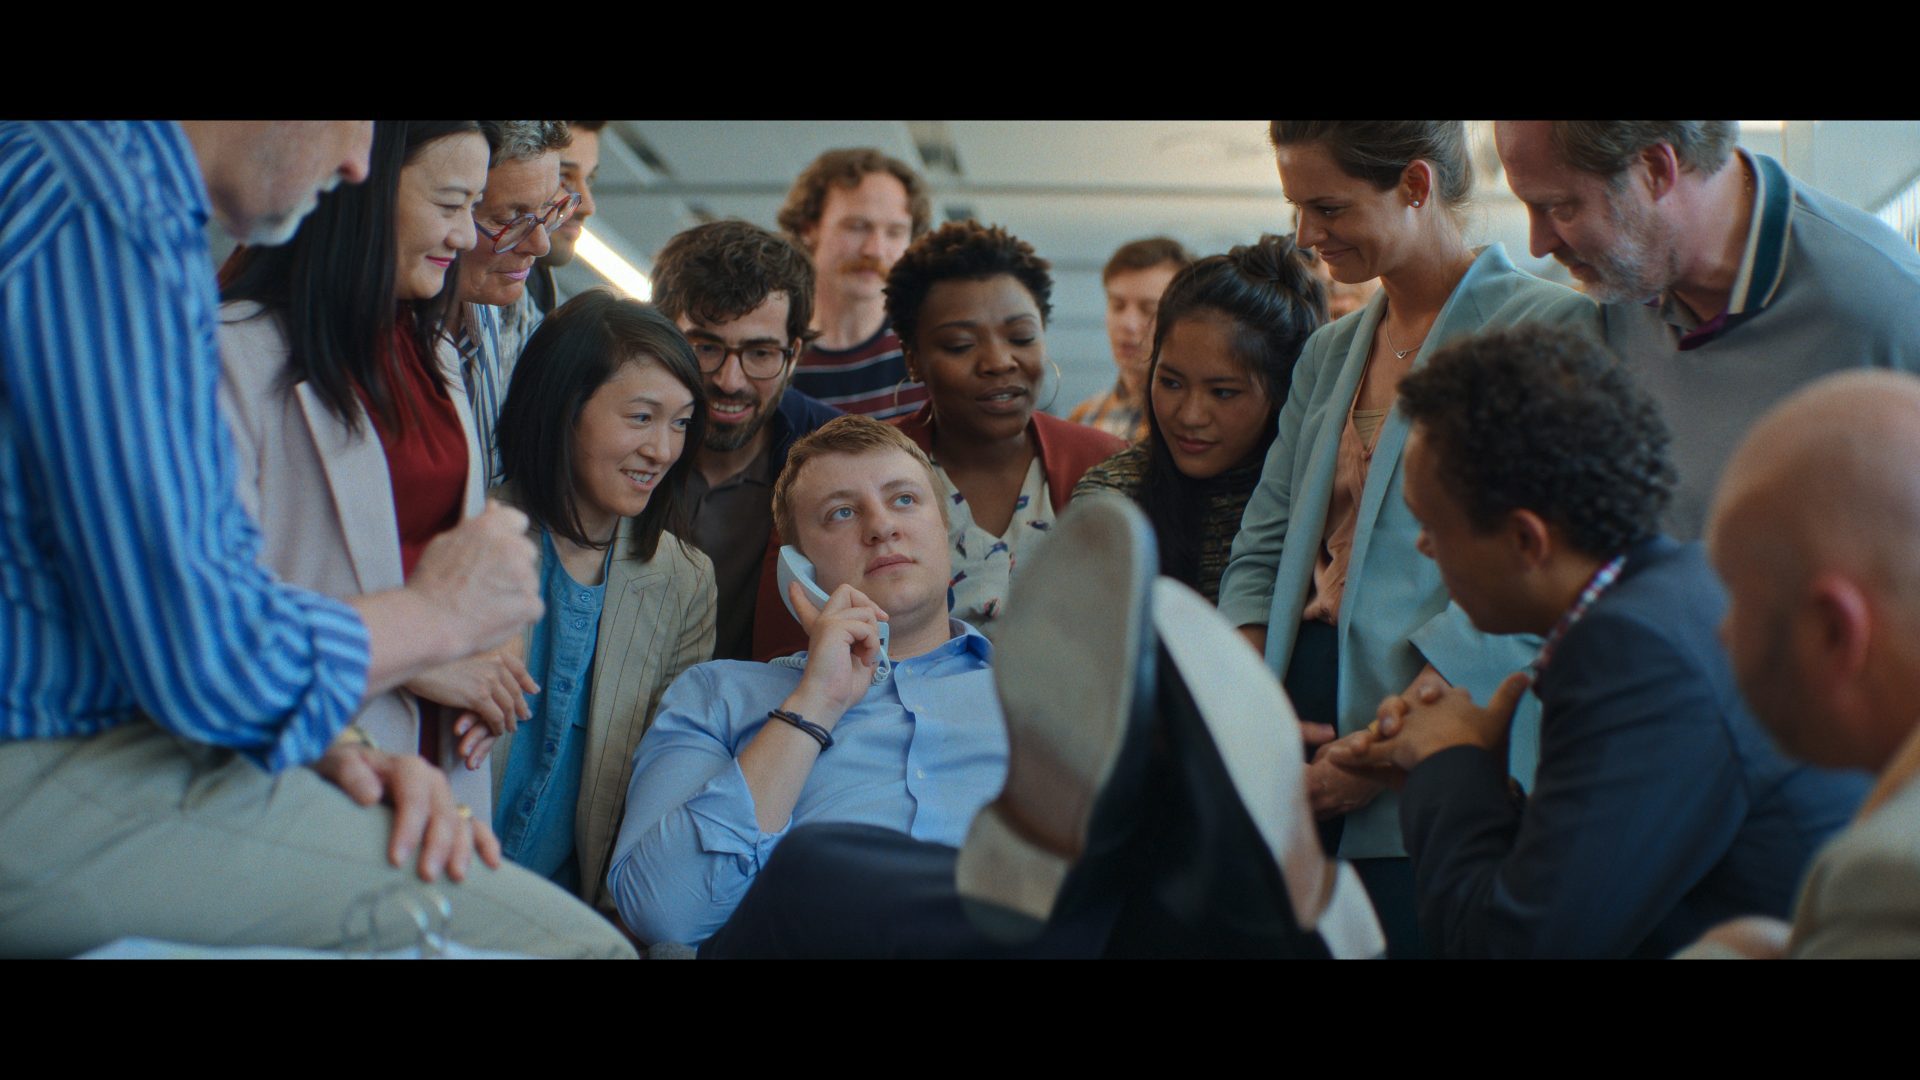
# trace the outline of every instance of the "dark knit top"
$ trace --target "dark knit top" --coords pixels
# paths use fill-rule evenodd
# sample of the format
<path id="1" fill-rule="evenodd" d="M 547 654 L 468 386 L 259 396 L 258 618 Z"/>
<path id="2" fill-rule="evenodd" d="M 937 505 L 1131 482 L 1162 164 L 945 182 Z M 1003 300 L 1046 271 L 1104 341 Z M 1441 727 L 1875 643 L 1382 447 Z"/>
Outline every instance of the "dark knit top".
<path id="1" fill-rule="evenodd" d="M 1201 526 L 1198 580 L 1180 579 L 1217 604 L 1219 582 L 1229 561 L 1232 543 L 1238 532 L 1245 507 L 1260 478 L 1262 461 L 1256 459 L 1205 481 L 1185 481 L 1200 484 L 1206 510 Z M 1146 442 L 1125 449 L 1090 468 L 1071 492 L 1076 499 L 1092 492 L 1114 492 L 1143 503 L 1143 489 L 1149 458 Z M 1167 543 L 1163 523 L 1154 522 L 1161 543 Z"/>

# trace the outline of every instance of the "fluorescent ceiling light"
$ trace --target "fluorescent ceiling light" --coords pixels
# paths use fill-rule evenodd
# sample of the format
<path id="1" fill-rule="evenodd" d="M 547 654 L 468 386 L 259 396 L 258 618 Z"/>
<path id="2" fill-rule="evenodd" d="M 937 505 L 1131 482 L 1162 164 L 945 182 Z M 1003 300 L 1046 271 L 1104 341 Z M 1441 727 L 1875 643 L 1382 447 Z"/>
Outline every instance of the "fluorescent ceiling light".
<path id="1" fill-rule="evenodd" d="M 1742 131 L 1764 131 L 1777 133 L 1783 131 L 1785 120 L 1740 120 L 1738 125 Z"/>
<path id="2" fill-rule="evenodd" d="M 634 267 L 584 226 L 575 247 L 576 254 L 613 287 L 630 297 L 643 301 L 650 301 L 652 290 L 651 279 Z"/>

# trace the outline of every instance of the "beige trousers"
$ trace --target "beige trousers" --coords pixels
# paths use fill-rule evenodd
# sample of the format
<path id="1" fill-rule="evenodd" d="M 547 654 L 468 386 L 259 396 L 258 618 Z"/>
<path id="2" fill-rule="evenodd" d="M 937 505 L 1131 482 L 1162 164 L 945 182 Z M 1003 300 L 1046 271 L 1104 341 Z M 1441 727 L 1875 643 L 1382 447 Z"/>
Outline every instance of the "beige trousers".
<path id="1" fill-rule="evenodd" d="M 205 945 L 278 945 L 318 949 L 341 948 L 343 916 L 357 898 L 404 880 L 419 881 L 415 868 L 396 869 L 387 862 L 391 810 L 361 807 L 309 768 L 293 768 L 272 776 L 231 752 L 187 743 L 149 722 L 135 722 L 93 737 L 0 742 L 0 956 L 71 956 L 128 935 Z M 562 889 L 515 865 L 490 870 L 476 858 L 464 883 L 438 883 L 452 907 L 451 938 L 464 946 L 553 957 L 634 957 L 634 950 L 616 928 Z"/>

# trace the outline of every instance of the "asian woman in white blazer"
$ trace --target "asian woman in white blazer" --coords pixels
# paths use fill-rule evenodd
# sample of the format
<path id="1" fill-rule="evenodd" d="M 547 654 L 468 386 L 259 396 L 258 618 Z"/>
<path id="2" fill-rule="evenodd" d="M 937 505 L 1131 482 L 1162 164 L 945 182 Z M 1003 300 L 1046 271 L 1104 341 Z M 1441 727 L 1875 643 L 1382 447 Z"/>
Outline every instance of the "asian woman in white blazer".
<path id="1" fill-rule="evenodd" d="M 475 122 L 383 122 L 377 123 L 368 181 L 329 192 L 286 246 L 239 249 L 222 270 L 221 403 L 238 447 L 238 494 L 263 532 L 263 561 L 283 579 L 339 598 L 402 586 L 410 559 L 437 533 L 484 508 L 484 472 L 456 352 L 438 331 L 451 290 L 448 268 L 476 239 L 471 211 L 487 179 L 487 145 Z M 472 711 L 503 727 L 508 712 L 527 712 L 521 690 L 532 686 L 510 649 L 451 664 L 369 702 L 355 723 L 381 750 L 422 753 L 449 773 L 456 797 L 484 820 L 492 801 L 489 775 L 462 767 L 452 729 L 460 715 Z M 422 702 L 438 716 L 422 746 Z"/>

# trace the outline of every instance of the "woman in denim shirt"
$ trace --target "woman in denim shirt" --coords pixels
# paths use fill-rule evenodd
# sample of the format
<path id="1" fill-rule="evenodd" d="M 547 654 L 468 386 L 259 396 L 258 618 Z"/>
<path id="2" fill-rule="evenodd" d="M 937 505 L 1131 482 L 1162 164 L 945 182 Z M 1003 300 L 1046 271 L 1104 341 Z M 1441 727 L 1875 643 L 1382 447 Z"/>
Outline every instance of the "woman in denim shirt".
<path id="1" fill-rule="evenodd" d="M 529 513 L 540 550 L 545 617 L 524 637 L 526 668 L 542 689 L 531 698 L 532 712 L 493 752 L 496 801 L 494 823 L 507 856 L 612 913 L 604 882 L 610 849 L 622 817 L 633 753 L 669 683 L 688 667 L 711 658 L 716 590 L 709 558 L 680 539 L 686 506 L 685 481 L 705 424 L 701 381 L 691 348 L 677 329 L 649 306 L 596 290 L 573 299 L 546 317 L 521 356 L 497 427 L 505 479 L 499 495 Z M 461 732 L 471 763 L 478 763 L 489 733 L 473 725 Z"/>

